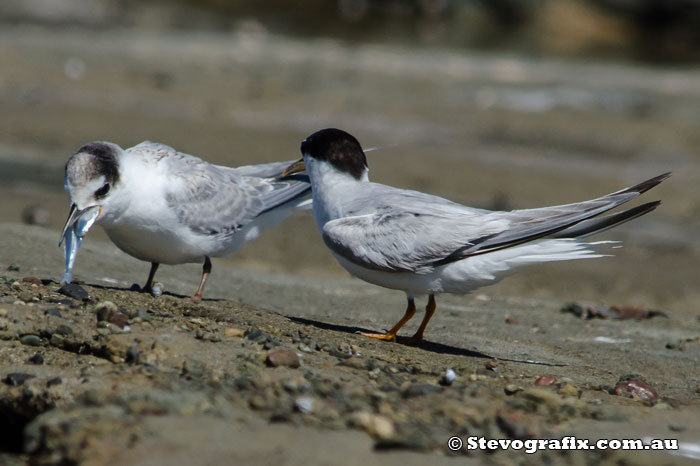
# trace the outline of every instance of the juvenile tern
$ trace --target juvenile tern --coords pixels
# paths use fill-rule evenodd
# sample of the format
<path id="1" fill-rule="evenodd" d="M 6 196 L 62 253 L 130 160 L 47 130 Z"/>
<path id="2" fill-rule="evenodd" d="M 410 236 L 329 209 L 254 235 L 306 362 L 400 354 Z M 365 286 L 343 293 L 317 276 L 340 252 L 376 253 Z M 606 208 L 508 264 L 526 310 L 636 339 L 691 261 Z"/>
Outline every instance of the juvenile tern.
<path id="1" fill-rule="evenodd" d="M 59 242 L 66 240 L 66 270 L 62 282 L 70 282 L 75 256 L 83 236 L 95 222 L 101 224 L 109 237 L 119 249 L 136 258 L 151 263 L 150 273 L 143 290 L 150 291 L 159 264 L 178 264 L 204 261 L 200 286 L 191 300 L 199 302 L 211 268 L 210 257 L 224 256 L 240 250 L 244 244 L 289 216 L 294 209 L 307 207 L 310 188 L 306 175 L 282 177 L 282 172 L 291 162 L 280 162 L 232 168 L 210 164 L 197 157 L 181 153 L 166 145 L 145 141 L 125 150 L 111 142 L 92 142 L 81 147 L 67 162 L 65 172 L 65 188 L 71 200 L 71 208 Z"/>
<path id="2" fill-rule="evenodd" d="M 401 290 L 406 293 L 408 305 L 404 315 L 387 333 L 364 333 L 369 337 L 396 342 L 397 331 L 416 313 L 414 295 L 429 295 L 425 316 L 416 333 L 405 342 L 416 343 L 422 340 L 424 331 L 436 308 L 435 296 L 441 293 L 463 294 L 496 282 L 525 265 L 543 262 L 602 257 L 600 250 L 609 241 L 583 242 L 584 238 L 650 212 L 659 205 L 660 201 L 651 202 L 617 213 L 601 217 L 597 216 L 634 198 L 665 180 L 671 173 L 661 175 L 639 184 L 593 200 L 559 206 L 509 211 L 491 211 L 464 206 L 436 196 L 369 182 L 366 157 L 358 140 L 344 131 L 332 128 L 317 131 L 301 143 L 302 158 L 288 168 L 283 175 L 307 171 L 312 185 L 314 218 L 324 241 L 343 268 L 360 279 L 387 288 Z"/>

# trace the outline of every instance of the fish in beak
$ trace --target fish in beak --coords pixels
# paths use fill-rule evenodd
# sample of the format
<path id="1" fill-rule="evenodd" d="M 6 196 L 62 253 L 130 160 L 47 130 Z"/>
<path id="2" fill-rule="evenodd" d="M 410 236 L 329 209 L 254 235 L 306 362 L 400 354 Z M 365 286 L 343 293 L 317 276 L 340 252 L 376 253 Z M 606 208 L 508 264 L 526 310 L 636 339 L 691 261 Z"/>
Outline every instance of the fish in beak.
<path id="1" fill-rule="evenodd" d="M 72 204 L 67 221 L 64 226 L 59 242 L 59 247 L 65 242 L 65 260 L 66 266 L 61 283 L 70 283 L 72 278 L 72 271 L 78 251 L 82 242 L 83 237 L 89 230 L 98 218 L 102 211 L 102 207 L 98 205 L 88 207 L 84 209 L 78 209 L 76 204 Z"/>
<path id="2" fill-rule="evenodd" d="M 284 170 L 281 176 L 286 177 L 298 173 L 305 171 L 306 169 L 303 158 L 296 161 Z"/>

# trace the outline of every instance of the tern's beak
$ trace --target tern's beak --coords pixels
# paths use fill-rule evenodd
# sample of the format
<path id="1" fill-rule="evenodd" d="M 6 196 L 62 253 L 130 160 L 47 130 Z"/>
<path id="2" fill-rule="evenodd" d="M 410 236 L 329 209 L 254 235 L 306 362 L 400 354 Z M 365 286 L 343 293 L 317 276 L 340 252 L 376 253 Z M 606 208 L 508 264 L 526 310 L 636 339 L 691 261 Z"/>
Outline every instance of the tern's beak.
<path id="1" fill-rule="evenodd" d="M 302 172 L 306 170 L 306 167 L 304 163 L 304 159 L 302 158 L 301 158 L 286 168 L 282 174 L 282 178 L 293 174 Z"/>
<path id="2" fill-rule="evenodd" d="M 59 241 L 58 246 L 60 247 L 64 240 L 68 229 L 72 227 L 75 223 L 79 221 L 82 215 L 91 210 L 95 207 L 99 207 L 98 217 L 100 213 L 101 215 L 102 206 L 91 206 L 81 210 L 77 208 L 77 204 L 73 203 L 70 209 L 69 215 L 63 228 Z"/>

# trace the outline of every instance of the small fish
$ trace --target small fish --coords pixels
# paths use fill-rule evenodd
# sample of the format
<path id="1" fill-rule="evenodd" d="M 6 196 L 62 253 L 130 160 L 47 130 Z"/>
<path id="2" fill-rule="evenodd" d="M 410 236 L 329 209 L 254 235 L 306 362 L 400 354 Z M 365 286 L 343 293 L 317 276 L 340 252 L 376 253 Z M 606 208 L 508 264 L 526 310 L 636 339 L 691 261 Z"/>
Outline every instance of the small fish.
<path id="1" fill-rule="evenodd" d="M 100 206 L 94 206 L 77 213 L 80 215 L 71 223 L 69 223 L 73 216 L 71 215 L 60 241 L 65 241 L 65 270 L 62 278 L 60 284 L 67 284 L 71 282 L 72 278 L 72 272 L 77 254 L 82 242 L 84 236 L 89 230 L 97 219 L 100 213 Z"/>

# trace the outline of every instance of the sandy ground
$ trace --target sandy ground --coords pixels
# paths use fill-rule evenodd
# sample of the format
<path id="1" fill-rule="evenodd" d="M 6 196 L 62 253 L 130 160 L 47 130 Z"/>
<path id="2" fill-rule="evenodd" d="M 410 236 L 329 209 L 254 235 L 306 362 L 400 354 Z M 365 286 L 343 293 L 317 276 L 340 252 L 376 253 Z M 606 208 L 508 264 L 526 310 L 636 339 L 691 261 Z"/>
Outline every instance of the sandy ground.
<path id="1" fill-rule="evenodd" d="M 310 455 L 320 464 L 451 462 L 540 463 L 546 459 L 512 452 L 451 458 L 445 444 L 451 435 L 501 437 L 674 438 L 697 444 L 700 343 L 698 265 L 700 146 L 697 130 L 700 105 L 700 73 L 692 69 L 657 69 L 613 64 L 551 62 L 434 50 L 310 41 L 256 34 L 152 33 L 142 30 L 66 30 L 5 26 L 0 32 L 0 277 L 1 308 L 0 411 L 11 423 L 1 433 L 0 461 L 8 463 L 75 461 L 88 464 L 191 464 L 194 457 L 207 462 L 308 463 Z M 659 210 L 599 238 L 625 241 L 615 258 L 536 267 L 468 297 L 442 296 L 424 343 L 418 348 L 368 341 L 354 333 L 359 329 L 388 329 L 404 311 L 403 295 L 348 278 L 325 249 L 308 214 L 299 214 L 232 257 L 216 260 L 205 303 L 194 307 L 186 299 L 198 285 L 200 265 L 162 267 L 157 276 L 169 293 L 158 299 L 127 291 L 133 282 L 143 283 L 149 267 L 117 251 L 98 226 L 91 231 L 79 255 L 75 273 L 93 299 L 54 303 L 64 260 L 56 242 L 69 205 L 62 187 L 62 168 L 68 155 L 85 142 L 102 139 L 128 146 L 149 138 L 217 163 L 233 165 L 296 158 L 300 139 L 324 126 L 339 126 L 357 135 L 366 147 L 383 146 L 369 156 L 373 180 L 438 194 L 477 207 L 521 208 L 576 201 L 604 194 L 672 169 L 674 176 L 644 198 L 664 200 Z M 668 316 L 642 320 L 581 319 L 559 310 L 569 301 L 630 305 L 663 311 Z M 683 458 L 606 452 L 598 454 L 545 454 L 551 460 L 578 464 L 636 462 L 679 464 Z M 661 395 L 650 402 L 609 394 L 621 377 L 637 373 Z M 94 318 L 102 301 L 114 302 L 131 329 L 125 333 Z M 303 355 L 300 368 L 268 367 L 264 360 L 277 349 L 293 349 Z M 45 227 L 19 225 L 22 210 L 36 205 L 50 216 Z M 447 367 L 459 375 L 449 388 L 438 384 Z M 533 386 L 541 374 L 558 379 L 552 388 Z M 36 375 L 14 387 L 12 373 Z M 21 342 L 27 335 L 38 337 L 39 348 Z M 44 364 L 26 363 L 39 352 Z M 404 331 L 410 335 L 419 322 L 411 322 Z M 46 281 L 34 286 L 24 276 Z M 5 271 L 14 262 L 21 270 Z"/>

